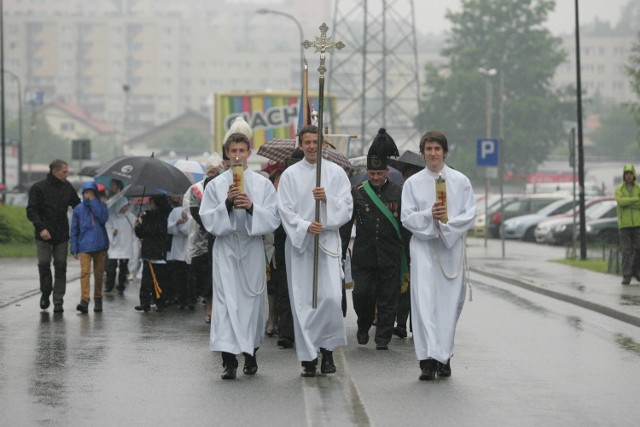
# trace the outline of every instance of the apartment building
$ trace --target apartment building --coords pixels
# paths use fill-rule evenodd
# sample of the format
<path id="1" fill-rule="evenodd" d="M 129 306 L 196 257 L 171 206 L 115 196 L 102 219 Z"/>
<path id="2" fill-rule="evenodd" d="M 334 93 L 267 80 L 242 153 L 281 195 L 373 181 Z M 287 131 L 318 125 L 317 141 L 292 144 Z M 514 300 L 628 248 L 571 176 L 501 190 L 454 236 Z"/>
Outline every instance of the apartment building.
<path id="1" fill-rule="evenodd" d="M 199 1 L 177 2 L 166 0 L 125 0 L 106 2 L 39 0 L 9 0 L 4 2 L 5 46 L 5 68 L 18 77 L 27 100 L 33 92 L 42 93 L 44 105 L 57 101 L 81 105 L 89 114 L 110 124 L 119 130 L 120 136 L 132 137 L 191 110 L 210 115 L 212 107 L 212 94 L 219 92 L 249 90 L 300 90 L 300 34 L 295 23 L 281 16 L 256 14 L 259 5 L 229 1 Z M 285 10 L 297 19 L 309 33 L 309 38 L 315 34 L 323 16 L 328 16 L 328 4 L 303 3 L 288 0 L 274 5 L 279 10 Z M 5 87 L 7 117 L 16 116 L 18 109 L 18 87 L 7 78 Z"/>
<path id="2" fill-rule="evenodd" d="M 617 35 L 603 36 L 581 35 L 580 41 L 581 51 L 581 75 L 582 87 L 587 98 L 599 97 L 605 105 L 616 105 L 626 102 L 637 101 L 636 94 L 632 91 L 630 81 L 625 69 L 634 40 L 634 36 L 621 36 Z M 563 47 L 568 55 L 567 61 L 557 68 L 554 78 L 555 83 L 557 87 L 569 85 L 576 86 L 576 61 L 575 36 L 563 36 L 562 41 Z"/>

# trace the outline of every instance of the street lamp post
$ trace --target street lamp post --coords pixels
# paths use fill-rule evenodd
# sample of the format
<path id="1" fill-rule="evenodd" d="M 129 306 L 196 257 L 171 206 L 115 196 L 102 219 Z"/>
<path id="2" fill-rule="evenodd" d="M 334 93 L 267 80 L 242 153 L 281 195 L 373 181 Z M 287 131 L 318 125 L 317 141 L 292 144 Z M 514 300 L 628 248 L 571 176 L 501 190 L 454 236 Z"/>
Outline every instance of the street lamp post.
<path id="1" fill-rule="evenodd" d="M 492 134 L 493 92 L 493 84 L 490 78 L 496 75 L 497 71 L 495 68 L 487 69 L 481 67 L 477 71 L 485 76 L 486 76 L 486 87 L 485 126 L 486 138 L 491 138 Z M 485 224 L 484 243 L 484 247 L 487 247 L 488 231 L 489 221 L 488 204 L 490 180 L 488 170 L 485 170 L 485 198 L 484 202 L 485 206 Z"/>
<path id="2" fill-rule="evenodd" d="M 300 23 L 297 18 L 290 14 L 283 12 L 275 10 L 263 8 L 256 10 L 256 14 L 270 14 L 279 15 L 287 18 L 291 20 L 296 24 L 299 34 L 300 44 L 299 42 L 300 50 L 300 70 L 301 82 L 303 78 L 304 68 L 304 49 L 302 45 L 304 41 L 303 29 Z"/>
<path id="3" fill-rule="evenodd" d="M 18 167 L 17 180 L 18 188 L 21 188 L 22 184 L 22 154 L 23 140 L 22 136 L 23 134 L 22 111 L 21 81 L 17 75 L 11 71 L 4 69 L 2 71 L 7 74 L 11 76 L 15 80 L 17 85 L 18 107 Z"/>

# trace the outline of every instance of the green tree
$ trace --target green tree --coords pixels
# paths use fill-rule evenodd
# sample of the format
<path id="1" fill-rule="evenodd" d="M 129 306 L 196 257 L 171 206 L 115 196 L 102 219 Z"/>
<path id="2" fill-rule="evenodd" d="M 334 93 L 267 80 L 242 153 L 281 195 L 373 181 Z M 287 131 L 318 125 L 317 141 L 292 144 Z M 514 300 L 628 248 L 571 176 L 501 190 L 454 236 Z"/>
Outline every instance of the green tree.
<path id="1" fill-rule="evenodd" d="M 601 126 L 592 133 L 591 138 L 594 142 L 596 146 L 596 151 L 599 155 L 618 160 L 627 159 L 638 159 L 638 148 L 635 142 L 638 129 L 629 111 L 624 106 L 620 106 L 611 109 L 601 117 Z"/>
<path id="2" fill-rule="evenodd" d="M 69 141 L 53 133 L 45 119 L 40 115 L 36 114 L 33 118 L 24 116 L 23 121 L 22 137 L 23 161 L 24 164 L 35 163 L 49 164 L 53 159 L 59 158 L 68 160 L 71 155 L 71 145 Z M 7 129 L 6 133 L 8 138 L 19 140 L 19 125 L 17 119 L 7 123 Z"/>
<path id="3" fill-rule="evenodd" d="M 475 170 L 475 140 L 486 136 L 497 137 L 499 133 L 499 118 L 498 109 L 501 81 L 503 89 L 504 134 L 505 140 L 502 151 L 505 170 L 521 175 L 535 170 L 538 164 L 544 160 L 553 144 L 564 143 L 565 136 L 561 120 L 575 117 L 575 108 L 562 102 L 563 94 L 552 89 L 552 78 L 557 67 L 565 58 L 560 39 L 554 37 L 542 26 L 556 3 L 551 0 L 462 0 L 462 9 L 458 12 L 448 12 L 447 17 L 453 25 L 441 55 L 448 59 L 443 67 L 427 65 L 427 89 L 417 123 L 419 129 L 441 129 L 450 139 L 450 163 L 473 177 Z M 491 135 L 486 135 L 487 79 L 490 79 L 492 104 Z M 479 72 L 480 68 L 497 70 L 496 76 L 488 77 Z M 572 101 L 564 97 L 566 102 Z"/>
<path id="4" fill-rule="evenodd" d="M 630 79 L 631 88 L 637 97 L 637 101 L 627 104 L 627 105 L 638 127 L 640 127 L 640 32 L 638 32 L 636 40 L 632 46 L 628 65 L 626 66 L 626 70 Z M 640 144 L 640 132 L 636 133 L 636 141 Z"/>

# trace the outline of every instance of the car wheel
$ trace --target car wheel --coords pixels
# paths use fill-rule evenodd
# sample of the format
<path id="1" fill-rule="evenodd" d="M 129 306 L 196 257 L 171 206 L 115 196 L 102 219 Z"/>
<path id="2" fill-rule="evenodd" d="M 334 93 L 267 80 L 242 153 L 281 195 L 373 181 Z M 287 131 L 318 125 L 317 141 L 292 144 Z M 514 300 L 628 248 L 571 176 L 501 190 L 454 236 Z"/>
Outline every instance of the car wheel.
<path id="1" fill-rule="evenodd" d="M 535 242 L 535 237 L 534 233 L 535 227 L 532 227 L 526 231 L 523 237 L 523 241 L 531 242 Z"/>

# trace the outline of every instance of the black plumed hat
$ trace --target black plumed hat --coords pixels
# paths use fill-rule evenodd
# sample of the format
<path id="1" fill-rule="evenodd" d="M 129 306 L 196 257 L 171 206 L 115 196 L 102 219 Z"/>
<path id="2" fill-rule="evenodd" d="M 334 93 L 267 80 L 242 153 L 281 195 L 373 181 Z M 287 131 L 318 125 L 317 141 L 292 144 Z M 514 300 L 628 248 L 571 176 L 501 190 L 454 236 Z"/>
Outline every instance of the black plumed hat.
<path id="1" fill-rule="evenodd" d="M 387 158 L 390 156 L 400 156 L 396 145 L 394 141 L 384 128 L 380 128 L 369 149 L 367 156 L 367 170 L 382 170 L 387 169 Z"/>

